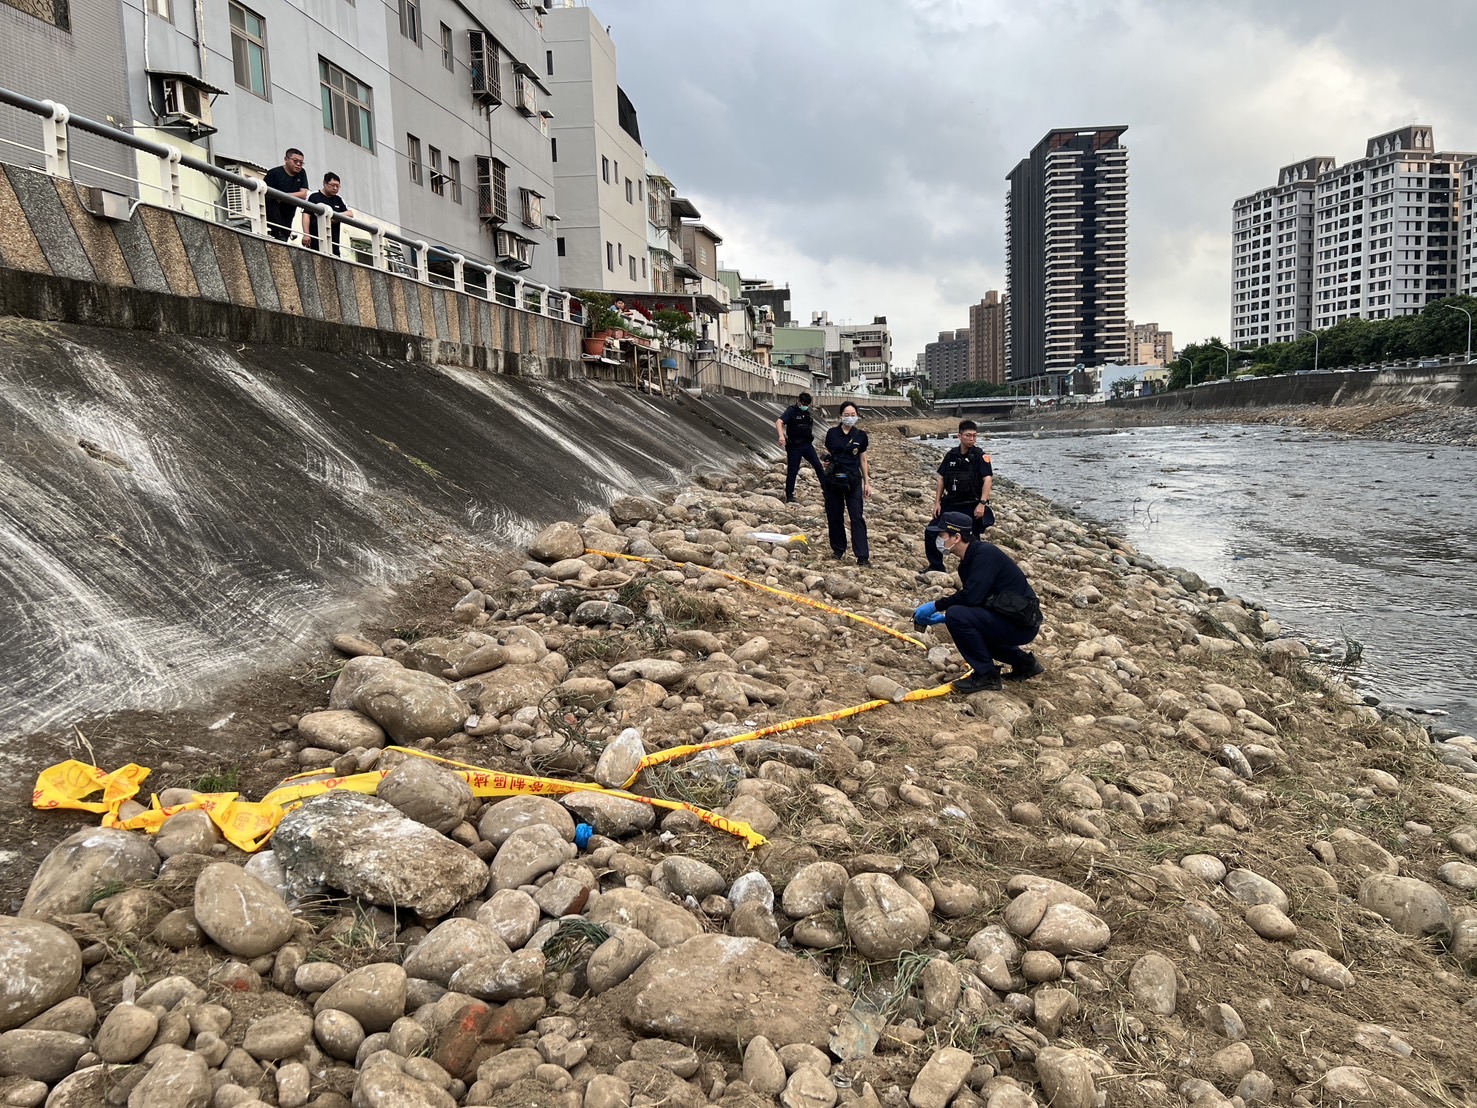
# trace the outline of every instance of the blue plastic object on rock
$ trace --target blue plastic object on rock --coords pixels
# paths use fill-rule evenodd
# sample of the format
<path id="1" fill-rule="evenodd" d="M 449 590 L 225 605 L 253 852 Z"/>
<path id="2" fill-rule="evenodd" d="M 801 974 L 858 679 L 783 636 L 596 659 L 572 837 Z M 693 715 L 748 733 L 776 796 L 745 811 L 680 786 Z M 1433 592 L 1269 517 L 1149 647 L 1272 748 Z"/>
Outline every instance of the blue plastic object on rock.
<path id="1" fill-rule="evenodd" d="M 577 848 L 583 850 L 587 845 L 591 838 L 594 834 L 595 830 L 591 825 L 584 823 L 578 823 L 575 829 L 574 842 Z"/>

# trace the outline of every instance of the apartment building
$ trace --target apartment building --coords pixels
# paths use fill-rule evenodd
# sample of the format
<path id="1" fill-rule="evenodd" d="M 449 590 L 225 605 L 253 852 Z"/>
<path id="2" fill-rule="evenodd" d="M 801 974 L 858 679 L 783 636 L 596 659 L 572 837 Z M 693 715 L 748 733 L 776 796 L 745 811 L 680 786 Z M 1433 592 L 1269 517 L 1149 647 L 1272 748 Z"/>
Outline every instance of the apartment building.
<path id="1" fill-rule="evenodd" d="M 1317 180 L 1337 163 L 1332 157 L 1318 156 L 1281 168 L 1277 184 L 1237 200 L 1233 206 L 1233 308 L 1230 332 L 1233 346 L 1244 347 L 1289 341 L 1312 326 L 1314 230 Z"/>
<path id="2" fill-rule="evenodd" d="M 1457 292 L 1459 247 L 1459 194 L 1464 163 L 1475 156 L 1469 153 L 1437 152 L 1430 126 L 1416 124 L 1369 139 L 1364 158 L 1327 171 L 1318 178 L 1315 229 L 1313 327 L 1320 330 L 1348 318 L 1384 318 L 1419 313 L 1426 304 Z"/>
<path id="3" fill-rule="evenodd" d="M 892 369 L 892 339 L 885 316 L 875 316 L 870 325 L 841 325 L 838 333 L 844 350 L 849 346 L 852 356 L 850 384 L 886 388 L 891 387 Z"/>
<path id="4" fill-rule="evenodd" d="M 340 175 L 345 202 L 360 216 L 433 245 L 431 268 L 449 273 L 453 252 L 544 283 L 556 283 L 552 157 L 543 105 L 548 96 L 534 68 L 545 64 L 540 11 L 527 2 L 496 0 L 472 11 L 451 0 L 387 0 L 374 4 L 337 4 L 329 16 L 286 0 L 125 0 L 110 12 L 94 0 L 69 3 L 27 0 L 19 7 L 7 0 L 0 9 L 0 80 L 41 97 L 69 99 L 72 110 L 250 176 L 263 176 L 291 146 L 304 151 L 308 181 L 316 190 L 327 171 Z M 74 156 L 80 178 L 129 193 L 156 204 L 166 199 L 160 158 L 100 142 L 101 155 Z M 247 222 L 242 192 L 184 168 L 180 183 L 187 211 L 224 222 Z M 347 250 L 368 250 L 368 236 L 350 230 Z M 48 49 L 58 64 L 38 69 L 35 59 Z M 88 178 L 98 165 L 112 173 L 105 181 Z M 49 11 L 67 30 L 41 18 Z"/>
<path id="5" fill-rule="evenodd" d="M 1477 295 L 1477 254 L 1473 251 L 1477 243 L 1477 186 L 1477 159 L 1469 159 L 1463 165 L 1461 177 L 1460 204 L 1460 240 L 1458 262 L 1458 292 L 1467 295 Z"/>
<path id="6" fill-rule="evenodd" d="M 970 329 L 939 332 L 937 340 L 925 345 L 921 370 L 927 377 L 936 393 L 942 394 L 954 385 L 971 380 L 969 369 Z"/>
<path id="7" fill-rule="evenodd" d="M 990 290 L 980 302 L 969 307 L 967 379 L 1001 385 L 1006 379 L 1005 350 L 1005 325 L 1006 305 L 998 290 Z"/>
<path id="8" fill-rule="evenodd" d="M 590 7 L 556 7 L 542 17 L 548 58 L 546 80 L 551 92 L 550 136 L 554 144 L 554 185 L 560 203 L 558 241 L 561 281 L 565 288 L 633 294 L 652 291 L 647 168 L 636 108 L 619 84 L 615 43 Z"/>
<path id="9" fill-rule="evenodd" d="M 1135 367 L 1152 366 L 1164 366 L 1174 359 L 1172 332 L 1159 329 L 1157 323 L 1135 323 L 1129 320 L 1127 324 L 1130 344 L 1128 364 Z"/>
<path id="10" fill-rule="evenodd" d="M 1128 150 L 1120 141 L 1126 126 L 1051 130 L 1008 176 L 1007 221 L 1008 320 L 1006 344 L 1009 379 L 1016 380 L 1070 372 L 1078 365 L 1092 366 L 1126 359 Z"/>
<path id="11" fill-rule="evenodd" d="M 1368 139 L 1364 157 L 1339 166 L 1332 157 L 1316 157 L 1282 168 L 1277 185 L 1237 200 L 1233 206 L 1232 342 L 1238 347 L 1293 340 L 1301 330 L 1321 330 L 1349 318 L 1379 319 L 1419 313 L 1425 305 L 1471 287 L 1468 239 L 1470 212 L 1462 206 L 1471 196 L 1473 153 L 1438 151 L 1430 125 L 1412 124 Z"/>

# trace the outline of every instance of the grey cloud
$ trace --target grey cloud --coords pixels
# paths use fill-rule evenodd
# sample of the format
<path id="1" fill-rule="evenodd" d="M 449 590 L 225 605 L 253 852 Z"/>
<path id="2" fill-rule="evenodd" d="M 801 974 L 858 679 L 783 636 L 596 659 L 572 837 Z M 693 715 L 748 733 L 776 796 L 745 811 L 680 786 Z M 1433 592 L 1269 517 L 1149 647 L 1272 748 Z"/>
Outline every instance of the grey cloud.
<path id="1" fill-rule="evenodd" d="M 594 5 L 616 39 L 623 84 L 637 104 L 648 148 L 685 193 L 717 210 L 743 213 L 743 225 L 809 262 L 817 287 L 796 287 L 798 309 L 829 307 L 834 315 L 890 314 L 903 358 L 942 329 L 965 326 L 967 304 L 1004 280 L 1004 176 L 1047 130 L 1060 126 L 1127 124 L 1130 153 L 1130 310 L 1137 319 L 1156 318 L 1185 339 L 1225 330 L 1229 305 L 1229 228 L 1231 200 L 1271 182 L 1279 166 L 1319 152 L 1355 158 L 1367 137 L 1419 114 L 1445 146 L 1477 148 L 1477 126 L 1464 134 L 1459 113 L 1477 87 L 1477 73 L 1462 56 L 1477 31 L 1477 7 L 1451 0 L 1421 6 L 1404 18 L 1372 0 L 1045 0 L 1032 6 L 1004 0 L 749 0 L 742 4 L 640 0 L 610 0 Z M 781 281 L 778 258 L 728 234 L 724 254 Z M 904 280 L 932 286 L 899 296 Z"/>

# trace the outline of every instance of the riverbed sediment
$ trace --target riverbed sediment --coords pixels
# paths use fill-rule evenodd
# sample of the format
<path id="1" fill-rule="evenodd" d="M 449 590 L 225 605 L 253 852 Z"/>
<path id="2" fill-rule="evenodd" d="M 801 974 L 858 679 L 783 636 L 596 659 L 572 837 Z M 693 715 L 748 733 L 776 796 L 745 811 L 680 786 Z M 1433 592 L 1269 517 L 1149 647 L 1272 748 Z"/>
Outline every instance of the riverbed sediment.
<path id="1" fill-rule="evenodd" d="M 991 537 L 1020 562 L 1041 594 L 1046 621 L 1034 649 L 1047 673 L 997 692 L 897 704 L 676 762 L 636 783 L 646 795 L 690 800 L 749 823 L 769 840 L 756 851 L 682 812 L 658 817 L 646 807 L 474 799 L 434 774 L 362 817 L 363 843 L 434 835 L 424 850 L 376 852 L 374 865 L 443 890 L 433 859 L 462 874 L 468 854 L 488 865 L 489 881 L 454 909 L 411 913 L 356 882 L 357 901 L 323 890 L 292 905 L 292 875 L 257 861 L 248 911 L 271 919 L 281 940 L 264 953 L 232 953 L 237 931 L 213 909 L 213 896 L 243 879 L 204 869 L 200 858 L 244 862 L 194 817 L 171 837 L 187 846 L 136 894 L 100 885 L 50 918 L 86 956 L 82 980 L 49 995 L 72 1012 L 80 1072 L 32 1084 L 162 1081 L 173 1072 L 268 1103 L 303 1084 L 319 1108 L 355 1103 L 499 1105 L 788 1104 L 1141 1105 L 1477 1104 L 1470 1038 L 1477 1026 L 1477 775 L 1477 740 L 1456 738 L 1437 751 L 1413 721 L 1380 714 L 1281 635 L 1274 613 L 1141 556 L 1130 544 L 1002 483 Z M 416 612 L 345 629 L 340 645 L 440 697 L 464 697 L 469 719 L 412 746 L 496 771 L 615 780 L 614 755 L 656 750 L 870 701 L 880 677 L 906 689 L 935 686 L 961 674 L 948 639 L 932 631 L 923 649 L 709 571 L 718 568 L 909 631 L 911 607 L 950 586 L 917 577 L 935 453 L 881 427 L 873 431 L 872 568 L 830 560 L 817 488 L 803 475 L 798 505 L 784 505 L 776 464 L 634 502 L 543 535 L 527 560 L 471 551 L 418 588 Z M 386 701 L 342 687 L 352 665 L 325 647 L 320 669 L 278 690 L 273 723 L 239 736 L 254 778 L 405 762 L 382 748 Z M 167 1050 L 94 1065 L 96 1018 L 116 1015 L 129 974 L 186 984 L 139 998 L 178 1040 Z M 497 640 L 529 652 L 463 682 L 444 675 Z M 754 530 L 806 533 L 790 550 L 744 540 Z M 172 752 L 172 784 L 188 783 L 201 755 Z M 28 818 L 28 834 L 55 842 L 53 813 Z M 589 547 L 652 556 L 650 564 L 577 553 Z M 269 1025 L 306 1029 L 257 1053 Z M 597 831 L 579 852 L 571 812 Z M 205 927 L 178 944 L 181 911 Z M 353 858 L 314 861 L 348 875 Z"/>

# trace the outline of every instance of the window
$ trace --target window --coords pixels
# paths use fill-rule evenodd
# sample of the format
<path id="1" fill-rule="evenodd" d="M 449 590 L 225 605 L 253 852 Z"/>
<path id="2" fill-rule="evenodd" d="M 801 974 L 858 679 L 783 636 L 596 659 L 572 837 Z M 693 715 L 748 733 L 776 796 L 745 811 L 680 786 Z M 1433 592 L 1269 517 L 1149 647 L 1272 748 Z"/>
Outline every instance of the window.
<path id="1" fill-rule="evenodd" d="M 442 157 L 441 152 L 436 146 L 429 146 L 428 150 L 430 173 L 430 185 L 432 193 L 436 195 L 444 195 L 445 187 L 445 179 L 442 173 Z"/>
<path id="2" fill-rule="evenodd" d="M 407 134 L 407 146 L 406 150 L 410 177 L 411 181 L 418 186 L 423 185 L 423 169 L 421 157 L 421 142 L 416 136 Z"/>
<path id="3" fill-rule="evenodd" d="M 615 181 L 618 182 L 621 178 L 619 171 L 619 163 L 617 161 L 613 163 L 613 176 Z"/>
<path id="4" fill-rule="evenodd" d="M 647 276 L 647 260 L 643 257 L 641 260 L 641 276 L 644 280 Z"/>
<path id="5" fill-rule="evenodd" d="M 268 98 L 268 86 L 265 25 L 262 17 L 232 1 L 229 6 L 232 53 L 235 81 L 240 86 L 263 98 Z"/>
<path id="6" fill-rule="evenodd" d="M 506 222 L 507 212 L 507 166 L 499 160 L 483 156 L 477 156 L 479 218 L 488 221 Z"/>
<path id="7" fill-rule="evenodd" d="M 613 272 L 615 267 L 614 246 L 611 242 L 606 242 L 607 269 Z"/>
<path id="8" fill-rule="evenodd" d="M 630 278 L 634 281 L 636 278 L 636 271 L 637 263 L 636 258 L 633 256 L 629 258 L 629 266 Z"/>
<path id="9" fill-rule="evenodd" d="M 460 165 L 458 159 L 448 158 L 447 163 L 447 183 L 449 194 L 453 202 L 458 204 L 462 203 Z"/>
<path id="10" fill-rule="evenodd" d="M 605 183 L 610 183 L 610 163 L 608 157 L 602 156 L 601 160 L 602 168 L 602 178 Z"/>
<path id="11" fill-rule="evenodd" d="M 157 15 L 167 20 L 172 20 L 171 9 L 171 0 L 146 0 L 146 9 L 149 13 Z"/>
<path id="12" fill-rule="evenodd" d="M 626 199 L 628 203 L 633 203 L 634 192 L 633 191 L 633 181 L 629 178 L 625 178 L 625 187 Z"/>
<path id="13" fill-rule="evenodd" d="M 565 238 L 561 236 L 556 239 L 556 245 L 557 255 L 561 257 L 566 256 L 566 245 Z"/>
<path id="14" fill-rule="evenodd" d="M 446 70 L 454 72 L 455 68 L 452 30 L 447 24 L 440 23 L 440 36 L 442 59 L 443 66 Z"/>
<path id="15" fill-rule="evenodd" d="M 550 137 L 551 159 L 554 163 L 558 161 L 557 137 Z"/>
<path id="16" fill-rule="evenodd" d="M 522 201 L 522 220 L 528 226 L 538 228 L 542 227 L 543 222 L 541 204 L 542 196 L 534 191 L 525 188 L 520 190 Z"/>
<path id="17" fill-rule="evenodd" d="M 552 50 L 546 50 L 546 74 L 552 76 L 554 73 L 554 56 Z"/>
<path id="18" fill-rule="evenodd" d="M 322 113 L 324 128 L 343 138 L 372 152 L 375 148 L 371 89 L 343 70 L 325 59 L 320 58 L 320 84 Z"/>
<path id="19" fill-rule="evenodd" d="M 421 40 L 421 23 L 420 0 L 399 0 L 399 21 L 401 34 L 419 47 Z"/>

